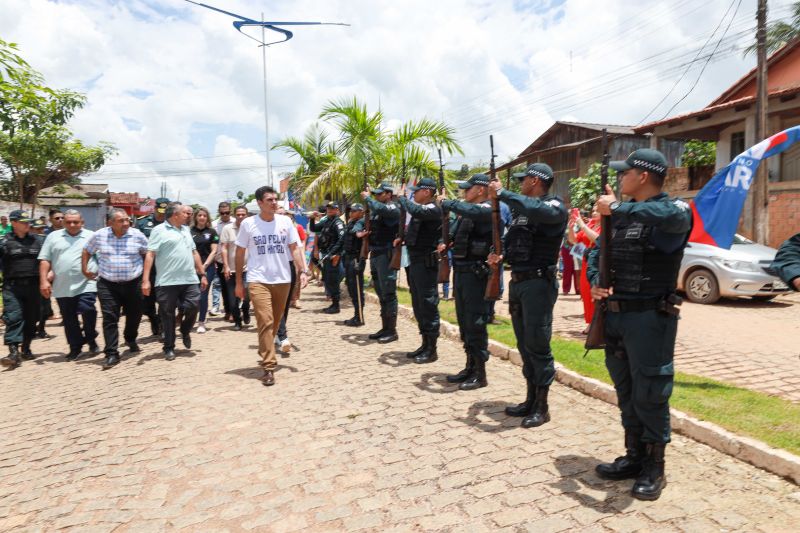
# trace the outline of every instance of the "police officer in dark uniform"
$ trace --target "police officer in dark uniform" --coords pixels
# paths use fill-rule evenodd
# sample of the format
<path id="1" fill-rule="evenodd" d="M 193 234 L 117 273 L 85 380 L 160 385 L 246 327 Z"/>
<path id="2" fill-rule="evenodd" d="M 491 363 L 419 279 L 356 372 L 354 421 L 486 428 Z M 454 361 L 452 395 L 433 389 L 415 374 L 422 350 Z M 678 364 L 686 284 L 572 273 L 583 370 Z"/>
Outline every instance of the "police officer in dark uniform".
<path id="1" fill-rule="evenodd" d="M 354 315 L 351 319 L 343 321 L 346 326 L 356 327 L 364 325 L 363 315 L 364 301 L 364 276 L 365 260 L 361 259 L 362 240 L 365 235 L 364 209 L 363 205 L 357 203 L 350 206 L 349 220 L 346 227 L 342 250 L 347 288 L 353 303 Z"/>
<path id="2" fill-rule="evenodd" d="M 619 172 L 620 192 L 632 199 L 620 203 L 609 186 L 596 203 L 600 215 L 611 216 L 610 253 L 611 289 L 599 288 L 599 248 L 590 252 L 587 276 L 592 285 L 592 295 L 595 300 L 607 299 L 605 321 L 605 361 L 616 390 L 625 436 L 626 454 L 613 462 L 599 465 L 595 469 L 601 478 L 617 480 L 635 478 L 632 496 L 644 500 L 656 500 L 667 482 L 664 473 L 664 450 L 670 439 L 670 415 L 668 402 L 672 392 L 674 376 L 673 359 L 680 300 L 675 294 L 677 277 L 692 223 L 690 206 L 682 200 L 669 198 L 662 188 L 668 165 L 662 153 L 651 149 L 638 149 L 624 161 L 612 161 L 610 166 Z"/>
<path id="3" fill-rule="evenodd" d="M 344 242 L 345 229 L 344 224 L 340 217 L 339 204 L 330 201 L 326 206 L 326 215 L 323 222 L 316 223 L 316 219 L 322 214 L 318 212 L 313 212 L 309 226 L 310 231 L 316 232 L 323 278 L 326 292 L 331 298 L 332 302 L 330 306 L 322 310 L 323 313 L 336 314 L 340 312 L 340 286 L 344 271 L 341 261 L 341 255 Z"/>
<path id="4" fill-rule="evenodd" d="M 380 343 L 395 342 L 398 338 L 396 327 L 398 306 L 396 287 L 397 277 L 397 271 L 390 268 L 393 241 L 397 234 L 397 227 L 400 218 L 399 207 L 392 201 L 393 189 L 390 183 L 384 182 L 372 190 L 362 192 L 362 196 L 369 207 L 371 230 L 369 236 L 370 262 L 372 282 L 380 302 L 380 310 L 382 326 L 378 332 L 368 335 L 369 339 L 376 340 Z M 369 194 L 375 194 L 374 198 Z"/>
<path id="5" fill-rule="evenodd" d="M 524 417 L 520 426 L 528 428 L 539 426 L 549 421 L 548 392 L 555 375 L 554 360 L 550 345 L 554 305 L 558 295 L 556 275 L 558 256 L 568 217 L 566 206 L 561 199 L 548 193 L 554 179 L 552 168 L 543 163 L 533 163 L 523 173 L 513 174 L 520 181 L 521 195 L 503 189 L 499 181 L 492 182 L 489 186 L 497 191 L 498 199 L 511 207 L 512 222 L 505 236 L 504 257 L 511 268 L 511 281 L 509 287 L 509 309 L 527 384 L 527 399 L 519 405 L 507 407 L 505 411 L 507 415 Z M 492 253 L 488 260 L 497 264 L 502 256 Z"/>
<path id="6" fill-rule="evenodd" d="M 442 210 L 435 202 L 437 186 L 432 178 L 421 178 L 416 185 L 408 188 L 413 192 L 413 202 L 408 199 L 403 187 L 397 201 L 411 218 L 405 233 L 405 244 L 408 252 L 409 264 L 406 271 L 414 314 L 422 340 L 420 347 L 405 354 L 409 358 L 413 358 L 415 363 L 422 364 L 437 361 L 437 340 L 439 335 L 440 319 L 438 309 L 439 298 L 438 289 L 438 267 L 439 255 L 436 248 L 441 242 Z"/>
<path id="7" fill-rule="evenodd" d="M 151 233 L 154 228 L 164 222 L 166 209 L 171 202 L 166 198 L 162 197 L 155 200 L 155 208 L 153 213 L 138 220 L 135 228 L 139 230 L 149 239 Z M 151 291 L 151 295 L 143 296 L 143 303 L 144 307 L 143 312 L 150 319 L 151 330 L 153 335 L 159 335 L 161 332 L 161 322 L 156 309 L 156 304 L 155 291 Z M 151 286 L 155 286 L 155 279 L 156 273 L 154 264 L 150 274 L 150 280 Z"/>
<path id="8" fill-rule="evenodd" d="M 475 174 L 467 181 L 459 184 L 459 188 L 465 191 L 465 201 L 442 200 L 442 208 L 459 216 L 456 222 L 450 227 L 453 261 L 455 306 L 460 333 L 466 354 L 466 367 L 457 374 L 446 376 L 449 383 L 459 383 L 460 390 L 472 390 L 487 386 L 485 363 L 489 360 L 487 326 L 491 318 L 492 302 L 483 299 L 490 269 L 485 262 L 492 246 L 492 209 L 488 197 L 489 175 Z M 439 251 L 444 252 L 444 242 Z"/>
<path id="9" fill-rule="evenodd" d="M 777 273 L 780 278 L 790 286 L 794 291 L 800 291 L 800 232 L 783 243 L 779 249 L 771 266 Z"/>
<path id="10" fill-rule="evenodd" d="M 0 364 L 6 367 L 15 368 L 24 360 L 30 360 L 34 358 L 30 348 L 42 310 L 42 298 L 39 292 L 39 264 L 38 257 L 45 238 L 30 231 L 32 219 L 26 210 L 14 210 L 9 215 L 13 228 L 0 243 L 0 255 L 3 265 L 3 313 L 2 317 L 5 325 L 4 343 L 8 346 L 9 352 L 8 356 L 0 359 Z"/>

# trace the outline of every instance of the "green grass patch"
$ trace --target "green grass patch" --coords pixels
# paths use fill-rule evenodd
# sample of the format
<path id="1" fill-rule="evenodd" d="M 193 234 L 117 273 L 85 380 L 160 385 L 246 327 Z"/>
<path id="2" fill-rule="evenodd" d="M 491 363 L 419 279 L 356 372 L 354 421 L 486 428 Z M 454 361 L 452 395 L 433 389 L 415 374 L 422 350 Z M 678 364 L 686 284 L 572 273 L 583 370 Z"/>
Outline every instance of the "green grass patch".
<path id="1" fill-rule="evenodd" d="M 752 437 L 773 446 L 800 455 L 800 406 L 784 399 L 699 376 L 677 372 L 675 378 L 675 385 L 670 405 L 699 419 L 714 423 L 734 433 Z M 598 351 L 591 351 L 585 358 L 583 344 L 577 341 L 554 337 L 552 347 L 555 359 L 567 368 L 586 376 L 611 384 L 602 353 Z M 516 341 L 510 319 L 498 316 L 499 325 L 490 325 L 488 329 L 490 338 L 512 347 L 516 347 Z M 439 306 L 441 319 L 457 325 L 454 302 L 441 300 Z M 411 297 L 407 289 L 398 288 L 398 299 L 401 304 L 411 306 Z"/>

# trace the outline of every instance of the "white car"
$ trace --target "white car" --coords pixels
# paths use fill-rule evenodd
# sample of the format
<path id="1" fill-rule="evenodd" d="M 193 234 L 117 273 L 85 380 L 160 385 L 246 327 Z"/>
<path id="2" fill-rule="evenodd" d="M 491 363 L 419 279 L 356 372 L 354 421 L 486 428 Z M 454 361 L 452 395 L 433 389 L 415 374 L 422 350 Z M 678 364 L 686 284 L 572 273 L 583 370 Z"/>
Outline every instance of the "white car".
<path id="1" fill-rule="evenodd" d="M 776 249 L 755 243 L 737 234 L 730 250 L 710 245 L 695 243 L 687 243 L 678 278 L 678 289 L 684 292 L 690 301 L 703 304 L 713 304 L 721 298 L 751 297 L 756 300 L 770 300 L 781 294 L 790 292 L 790 288 L 774 274 L 770 266 L 777 252 Z"/>

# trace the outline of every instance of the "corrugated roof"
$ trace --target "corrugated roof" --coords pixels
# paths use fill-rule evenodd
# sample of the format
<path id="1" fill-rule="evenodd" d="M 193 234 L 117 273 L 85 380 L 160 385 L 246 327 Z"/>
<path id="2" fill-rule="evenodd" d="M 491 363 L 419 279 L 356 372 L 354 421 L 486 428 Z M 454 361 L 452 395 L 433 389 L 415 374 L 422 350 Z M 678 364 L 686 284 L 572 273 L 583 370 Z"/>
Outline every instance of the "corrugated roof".
<path id="1" fill-rule="evenodd" d="M 609 134 L 630 135 L 635 134 L 633 126 L 619 125 L 605 124 L 583 123 L 575 122 L 557 121 L 556 124 L 570 125 L 600 132 L 605 128 Z"/>

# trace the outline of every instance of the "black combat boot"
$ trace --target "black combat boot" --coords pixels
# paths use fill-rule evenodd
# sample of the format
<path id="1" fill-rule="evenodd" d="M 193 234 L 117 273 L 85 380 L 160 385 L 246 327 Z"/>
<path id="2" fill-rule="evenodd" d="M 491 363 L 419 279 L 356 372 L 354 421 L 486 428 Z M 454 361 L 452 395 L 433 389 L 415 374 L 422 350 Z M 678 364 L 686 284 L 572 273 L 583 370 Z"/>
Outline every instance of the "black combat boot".
<path id="1" fill-rule="evenodd" d="M 393 316 L 386 315 L 386 329 L 383 335 L 377 339 L 378 343 L 384 344 L 392 342 L 397 341 L 399 337 L 396 330 L 397 315 L 391 315 Z"/>
<path id="2" fill-rule="evenodd" d="M 536 398 L 534 402 L 531 414 L 522 420 L 521 427 L 525 428 L 538 427 L 550 421 L 550 418 L 548 406 L 548 398 L 549 386 L 542 387 L 536 387 Z"/>
<path id="3" fill-rule="evenodd" d="M 339 301 L 339 297 L 333 297 L 332 299 L 332 303 L 329 307 L 324 309 L 322 313 L 329 314 L 338 314 L 340 311 Z"/>
<path id="4" fill-rule="evenodd" d="M 437 348 L 437 341 L 438 337 L 434 335 L 423 335 L 423 337 L 427 342 L 427 347 L 418 355 L 414 358 L 414 362 L 418 364 L 425 364 L 434 362 L 438 359 Z"/>
<path id="5" fill-rule="evenodd" d="M 382 325 L 381 329 L 377 332 L 368 335 L 368 338 L 372 340 L 376 340 L 384 336 L 386 332 L 387 324 L 387 319 L 385 313 L 381 312 L 380 316 L 381 316 Z"/>
<path id="6" fill-rule="evenodd" d="M 467 380 L 472 373 L 473 368 L 474 364 L 473 358 L 468 350 L 466 352 L 466 363 L 465 368 L 456 374 L 446 376 L 446 380 L 450 383 L 462 383 Z"/>
<path id="7" fill-rule="evenodd" d="M 420 346 L 415 350 L 410 352 L 406 352 L 406 357 L 412 359 L 416 357 L 422 353 L 427 349 L 428 345 L 428 340 L 427 336 L 423 334 L 422 337 L 422 342 Z"/>
<path id="8" fill-rule="evenodd" d="M 21 359 L 17 344 L 8 344 L 9 353 L 7 357 L 0 359 L 0 364 L 5 367 L 13 369 L 21 364 Z"/>
<path id="9" fill-rule="evenodd" d="M 344 325 L 352 327 L 357 327 L 362 326 L 365 324 L 361 319 L 359 314 L 357 310 L 356 310 L 353 317 L 344 321 Z M 363 309 L 362 312 L 363 314 Z"/>
<path id="10" fill-rule="evenodd" d="M 459 387 L 460 390 L 468 391 L 486 387 L 488 384 L 486 376 L 486 359 L 481 351 L 476 351 L 474 358 L 474 368 L 471 374 Z"/>
<path id="11" fill-rule="evenodd" d="M 504 409 L 507 416 L 518 417 L 524 417 L 530 414 L 536 397 L 536 390 L 532 383 L 526 380 L 527 392 L 526 400 L 523 402 L 514 406 L 509 406 Z"/>
<path id="12" fill-rule="evenodd" d="M 642 471 L 642 463 L 646 453 L 645 444 L 640 441 L 640 434 L 626 429 L 625 434 L 625 446 L 626 452 L 625 456 L 618 457 L 611 463 L 602 463 L 596 466 L 596 472 L 600 478 L 611 480 L 636 479 Z"/>
<path id="13" fill-rule="evenodd" d="M 21 356 L 22 360 L 32 360 L 36 358 L 32 351 L 30 347 L 31 341 L 23 341 L 21 348 Z"/>
<path id="14" fill-rule="evenodd" d="M 660 497 L 662 490 L 666 485 L 664 452 L 665 454 L 665 443 L 648 443 L 646 455 L 643 461 L 642 469 L 641 473 L 634 483 L 631 493 L 634 498 L 650 501 L 656 500 Z"/>

